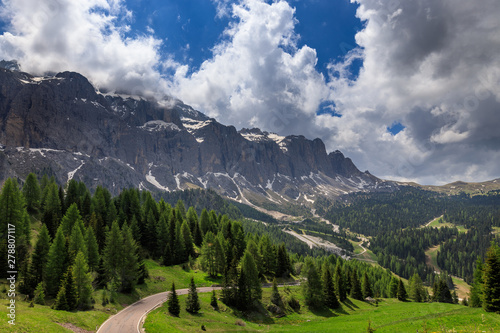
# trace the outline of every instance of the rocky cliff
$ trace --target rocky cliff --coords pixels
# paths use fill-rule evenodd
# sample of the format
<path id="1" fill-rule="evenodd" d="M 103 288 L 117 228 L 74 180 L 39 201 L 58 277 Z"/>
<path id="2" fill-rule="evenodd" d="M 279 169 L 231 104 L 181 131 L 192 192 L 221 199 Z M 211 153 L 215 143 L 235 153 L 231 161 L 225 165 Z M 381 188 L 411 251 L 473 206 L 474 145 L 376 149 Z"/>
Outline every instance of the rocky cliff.
<path id="1" fill-rule="evenodd" d="M 101 184 L 116 192 L 132 186 L 155 191 L 171 191 L 188 188 L 212 188 L 221 194 L 242 202 L 266 200 L 278 203 L 284 201 L 310 204 L 317 195 L 334 196 L 353 191 L 367 190 L 384 187 L 384 183 L 368 173 L 360 172 L 352 162 L 339 151 L 328 153 L 321 139 L 309 140 L 302 136 L 281 136 L 256 129 L 243 129 L 239 132 L 232 126 L 225 126 L 177 100 L 150 101 L 138 96 L 99 93 L 81 74 L 69 72 L 43 77 L 36 77 L 5 65 L 0 70 L 0 182 L 11 175 L 23 179 L 30 172 L 53 174 L 61 183 L 73 178 L 85 181 L 91 188 Z"/>

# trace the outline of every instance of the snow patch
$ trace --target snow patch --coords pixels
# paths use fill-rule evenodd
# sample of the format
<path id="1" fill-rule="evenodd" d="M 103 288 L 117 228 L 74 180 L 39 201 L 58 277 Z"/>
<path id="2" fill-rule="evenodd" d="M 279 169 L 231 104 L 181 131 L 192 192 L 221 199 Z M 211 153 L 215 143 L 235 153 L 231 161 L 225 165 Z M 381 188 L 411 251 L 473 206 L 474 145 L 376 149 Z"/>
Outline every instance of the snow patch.
<path id="1" fill-rule="evenodd" d="M 181 120 L 184 126 L 187 130 L 189 133 L 193 134 L 193 132 L 198 130 L 208 125 L 214 121 L 212 119 L 204 121 L 197 120 L 189 118 L 183 117 L 182 116 Z"/>
<path id="2" fill-rule="evenodd" d="M 196 138 L 196 140 L 199 144 L 200 143 L 204 142 L 204 138 L 202 137 L 198 138 Z"/>
<path id="3" fill-rule="evenodd" d="M 138 128 L 149 131 L 150 132 L 156 132 L 166 130 L 176 131 L 180 131 L 179 127 L 175 124 L 173 123 L 169 123 L 159 120 L 152 120 L 154 121 L 150 121 L 146 122 L 143 126 L 138 126 Z"/>
<path id="4" fill-rule="evenodd" d="M 68 172 L 68 182 L 73 179 L 73 178 L 75 174 L 85 163 L 82 159 L 81 162 L 82 164 L 79 166 L 74 170 L 70 172 Z"/>
<path id="5" fill-rule="evenodd" d="M 148 175 L 146 175 L 146 179 L 149 183 L 153 185 L 159 189 L 165 191 L 170 192 L 170 190 L 168 188 L 161 185 L 152 174 L 151 170 L 150 169 Z"/>

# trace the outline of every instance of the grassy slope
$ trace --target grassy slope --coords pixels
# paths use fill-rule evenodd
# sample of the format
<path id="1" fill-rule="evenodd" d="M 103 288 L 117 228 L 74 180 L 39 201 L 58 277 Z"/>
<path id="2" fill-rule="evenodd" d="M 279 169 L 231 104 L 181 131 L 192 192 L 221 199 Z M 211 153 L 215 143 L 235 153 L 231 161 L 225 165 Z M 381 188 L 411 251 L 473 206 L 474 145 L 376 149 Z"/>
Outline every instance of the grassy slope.
<path id="1" fill-rule="evenodd" d="M 281 318 L 272 317 L 265 309 L 249 314 L 241 320 L 241 314 L 219 303 L 221 307 L 220 311 L 214 311 L 209 304 L 210 294 L 200 294 L 202 309 L 200 314 L 192 315 L 182 310 L 179 318 L 175 318 L 169 315 L 165 305 L 154 311 L 147 317 L 145 328 L 148 333 L 163 332 L 190 332 L 201 331 L 201 325 L 205 325 L 207 331 L 213 332 L 234 331 L 311 332 L 364 332 L 368 326 L 368 320 L 377 332 L 414 332 L 425 327 L 431 332 L 444 332 L 444 329 L 453 329 L 457 332 L 471 332 L 475 328 L 488 332 L 500 330 L 500 318 L 497 314 L 486 313 L 481 309 L 474 309 L 458 305 L 435 303 L 402 303 L 393 299 L 384 299 L 376 306 L 355 300 L 343 305 L 342 309 L 333 311 L 327 309 L 312 311 L 303 306 L 299 312 L 292 312 Z M 299 288 L 292 288 L 288 289 L 303 303 Z M 268 304 L 271 290 L 266 289 L 264 293 L 263 303 Z M 180 296 L 183 307 L 186 296 Z M 284 294 L 283 287 L 279 291 Z"/>
<path id="2" fill-rule="evenodd" d="M 430 224 L 429 223 L 428 227 L 440 228 L 443 227 L 447 227 L 451 228 L 455 227 L 457 228 L 459 232 L 464 233 L 468 231 L 464 226 L 455 225 L 455 224 L 448 222 L 444 222 L 442 218 L 442 217 L 435 220 Z"/>

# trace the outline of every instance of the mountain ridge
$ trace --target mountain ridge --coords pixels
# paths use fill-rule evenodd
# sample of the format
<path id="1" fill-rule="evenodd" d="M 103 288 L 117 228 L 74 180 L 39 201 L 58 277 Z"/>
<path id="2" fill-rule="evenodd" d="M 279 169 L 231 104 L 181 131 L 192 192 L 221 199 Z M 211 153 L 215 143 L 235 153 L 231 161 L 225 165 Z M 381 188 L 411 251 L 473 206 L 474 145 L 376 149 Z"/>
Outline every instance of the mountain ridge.
<path id="1" fill-rule="evenodd" d="M 64 72 L 48 76 L 38 77 L 16 70 L 11 65 L 0 69 L 0 180 L 14 176 L 22 179 L 31 171 L 52 174 L 62 183 L 74 178 L 84 181 L 92 188 L 102 184 L 118 193 L 121 189 L 135 186 L 153 191 L 169 191 L 192 188 L 212 188 L 220 194 L 239 202 L 254 203 L 262 200 L 276 203 L 285 202 L 310 205 L 318 195 L 333 197 L 355 191 L 390 190 L 396 184 L 381 180 L 367 172 L 362 172 L 339 151 L 327 153 L 324 143 L 319 139 L 309 140 L 300 135 L 281 136 L 258 129 L 243 129 L 238 132 L 234 126 L 225 126 L 178 100 L 170 98 L 160 101 L 149 100 L 143 97 L 97 91 L 85 77 L 75 72 Z"/>

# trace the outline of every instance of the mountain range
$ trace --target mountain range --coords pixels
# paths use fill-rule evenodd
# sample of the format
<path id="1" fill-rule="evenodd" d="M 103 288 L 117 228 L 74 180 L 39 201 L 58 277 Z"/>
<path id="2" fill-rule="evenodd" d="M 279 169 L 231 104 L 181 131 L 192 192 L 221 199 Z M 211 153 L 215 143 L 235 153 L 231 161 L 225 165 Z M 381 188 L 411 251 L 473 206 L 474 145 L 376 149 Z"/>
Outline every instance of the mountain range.
<path id="1" fill-rule="evenodd" d="M 117 194 L 122 189 L 132 187 L 154 191 L 171 191 L 192 188 L 211 188 L 222 195 L 242 203 L 253 204 L 263 202 L 278 204 L 287 203 L 309 205 L 319 196 L 333 197 L 356 191 L 390 190 L 398 185 L 393 182 L 386 182 L 366 172 L 362 172 L 338 150 L 328 153 L 321 139 L 310 140 L 302 136 L 282 136 L 255 128 L 238 130 L 234 127 L 224 125 L 176 99 L 167 97 L 160 101 L 125 94 L 100 92 L 83 76 L 74 72 L 65 72 L 41 77 L 22 72 L 15 62 L 2 61 L 0 71 L 0 181 L 10 177 L 25 178 L 29 172 L 53 175 L 60 184 L 72 179 L 84 181 L 91 189 L 101 184 Z"/>

